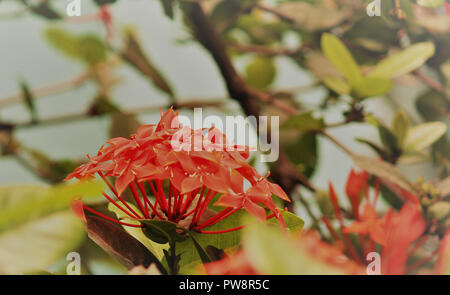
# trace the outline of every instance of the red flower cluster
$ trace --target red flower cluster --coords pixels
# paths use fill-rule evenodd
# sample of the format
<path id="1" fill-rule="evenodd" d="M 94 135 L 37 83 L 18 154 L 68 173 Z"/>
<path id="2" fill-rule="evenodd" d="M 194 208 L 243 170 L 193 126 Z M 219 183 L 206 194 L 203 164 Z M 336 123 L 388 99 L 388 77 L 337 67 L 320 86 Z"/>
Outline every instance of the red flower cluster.
<path id="1" fill-rule="evenodd" d="M 281 225 L 285 226 L 283 219 L 272 198 L 273 194 L 286 201 L 290 200 L 281 187 L 268 181 L 266 177 L 261 176 L 246 160 L 249 155 L 249 147 L 239 149 L 227 147 L 225 136 L 216 129 L 195 131 L 187 127 L 180 127 L 177 114 L 171 109 L 162 115 L 158 125 L 143 125 L 128 139 L 119 137 L 108 140 L 106 145 L 102 146 L 96 156 L 89 157 L 89 162 L 80 166 L 65 179 L 93 177 L 99 176 L 104 180 L 118 201 L 106 193 L 102 193 L 107 199 L 133 219 L 153 219 L 166 220 L 182 224 L 186 227 L 202 233 L 221 233 L 239 229 L 241 227 L 220 231 L 205 231 L 204 228 L 211 226 L 242 209 L 262 220 L 269 218 L 276 217 Z M 172 145 L 172 138 L 178 132 L 187 130 L 192 137 L 201 137 L 203 149 L 175 150 Z M 135 211 L 125 201 L 121 195 L 128 189 L 131 193 L 140 212 Z M 206 214 L 208 206 L 217 195 L 218 199 L 214 205 L 225 207 L 222 211 L 214 214 Z M 131 226 L 135 225 L 112 219 L 84 205 L 86 210 L 118 223 Z M 114 187 L 106 178 L 111 177 L 115 179 Z M 266 215 L 266 209 L 272 210 L 272 214 Z M 150 197 L 151 193 L 154 197 L 153 203 Z M 245 191 L 244 186 L 249 187 Z"/>
<path id="2" fill-rule="evenodd" d="M 343 245 L 346 252 L 354 261 L 364 264 L 367 253 L 381 249 L 382 274 L 403 274 L 417 272 L 418 268 L 434 258 L 439 253 L 438 261 L 442 261 L 442 257 L 446 246 L 441 246 L 440 254 L 437 249 L 428 256 L 412 264 L 409 263 L 410 259 L 429 237 L 425 231 L 427 226 L 423 215 L 419 200 L 417 196 L 392 184 L 390 188 L 405 202 L 399 212 L 391 208 L 383 215 L 379 217 L 376 208 L 379 192 L 380 183 L 376 178 L 373 198 L 369 193 L 369 175 L 365 172 L 356 172 L 352 170 L 348 178 L 346 186 L 346 192 L 351 204 L 353 213 L 351 217 L 354 221 L 350 224 L 345 226 L 343 217 L 333 185 L 329 183 L 330 198 L 343 236 L 338 235 L 327 217 L 321 217 L 335 241 Z M 358 253 L 354 244 L 349 238 L 349 234 L 358 234 L 359 242 L 362 253 Z M 449 244 L 450 238 L 443 239 L 442 244 Z M 442 272 L 437 264 L 435 272 Z"/>

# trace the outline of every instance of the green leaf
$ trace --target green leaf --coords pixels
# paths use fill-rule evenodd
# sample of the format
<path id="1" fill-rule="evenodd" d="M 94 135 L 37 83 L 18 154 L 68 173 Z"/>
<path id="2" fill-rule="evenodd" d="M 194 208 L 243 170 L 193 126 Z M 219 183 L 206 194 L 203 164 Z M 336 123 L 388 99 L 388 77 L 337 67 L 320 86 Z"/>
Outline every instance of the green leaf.
<path id="1" fill-rule="evenodd" d="M 170 85 L 163 75 L 156 66 L 144 52 L 139 41 L 136 37 L 132 29 L 127 29 L 125 32 L 125 36 L 126 44 L 125 49 L 121 53 L 122 58 L 126 61 L 135 69 L 150 80 L 154 86 L 168 94 L 171 98 L 175 95 Z"/>
<path id="2" fill-rule="evenodd" d="M 72 58 L 78 59 L 82 58 L 81 57 L 78 46 L 77 37 L 72 34 L 64 30 L 54 27 L 50 27 L 45 30 L 45 36 L 48 42 L 55 48 L 59 50 L 63 53 Z"/>
<path id="3" fill-rule="evenodd" d="M 132 236 L 140 242 L 160 260 L 161 260 L 164 255 L 163 252 L 164 249 L 168 250 L 168 245 L 163 243 L 163 245 L 154 242 L 145 235 L 141 228 L 132 227 L 128 226 L 123 226 L 124 229 Z M 112 203 L 108 203 L 108 210 L 116 214 L 117 218 L 127 223 L 134 224 L 140 224 L 140 222 L 136 220 L 129 218 L 129 216 L 117 207 Z M 136 212 L 140 211 L 132 204 L 127 202 L 128 206 L 129 206 Z"/>
<path id="4" fill-rule="evenodd" d="M 406 138 L 409 127 L 409 119 L 407 115 L 404 111 L 400 110 L 399 109 L 394 116 L 392 123 L 392 130 L 396 137 L 400 147 L 403 147 L 403 144 Z"/>
<path id="5" fill-rule="evenodd" d="M 388 151 L 389 150 L 391 154 L 395 154 L 394 155 L 400 151 L 400 149 L 397 138 L 393 132 L 383 125 L 381 123 L 378 127 L 378 131 L 382 142 L 384 147 L 386 147 Z"/>
<path id="6" fill-rule="evenodd" d="M 289 117 L 281 126 L 282 128 L 287 129 L 294 129 L 302 131 L 318 131 L 322 130 L 325 126 L 325 124 L 322 118 L 318 119 L 313 117 L 313 114 L 310 110 L 309 112 L 305 112 L 300 114 Z"/>
<path id="7" fill-rule="evenodd" d="M 331 274 L 344 274 L 340 269 L 325 264 L 306 251 L 291 239 L 290 239 L 279 230 L 259 224 L 246 228 L 243 239 L 244 250 L 248 256 L 251 264 L 259 273 L 270 275 L 298 275 L 302 274 L 306 275 Z"/>
<path id="8" fill-rule="evenodd" d="M 387 180 L 392 183 L 409 192 L 414 192 L 412 186 L 408 180 L 391 164 L 387 162 L 355 154 L 353 154 L 352 159 L 356 165 L 367 172 L 383 179 Z"/>
<path id="9" fill-rule="evenodd" d="M 164 14 L 170 18 L 171 19 L 173 19 L 174 15 L 174 5 L 176 1 L 174 0 L 160 0 L 160 2 L 163 8 L 164 12 Z"/>
<path id="10" fill-rule="evenodd" d="M 107 54 L 106 48 L 104 42 L 98 37 L 92 34 L 88 34 L 77 36 L 59 28 L 49 27 L 45 32 L 45 37 L 51 45 L 69 57 L 82 61 L 88 64 L 95 64 L 106 60 Z"/>
<path id="11" fill-rule="evenodd" d="M 118 0 L 94 0 L 94 1 L 98 6 L 102 6 L 102 5 L 115 3 Z"/>
<path id="12" fill-rule="evenodd" d="M 330 89 L 339 94 L 344 95 L 349 94 L 351 89 L 350 85 L 344 80 L 340 78 L 336 77 L 326 76 L 321 78 L 322 82 Z"/>
<path id="13" fill-rule="evenodd" d="M 386 94 L 390 90 L 392 86 L 392 82 L 390 79 L 375 77 L 367 77 L 354 83 L 352 90 L 356 97 L 360 98 L 364 98 L 377 96 Z"/>
<path id="14" fill-rule="evenodd" d="M 442 94 L 432 90 L 425 93 L 419 97 L 416 101 L 416 109 L 426 121 L 438 121 L 445 117 L 450 109 L 450 101 Z"/>
<path id="15" fill-rule="evenodd" d="M 77 45 L 78 51 L 81 56 L 83 60 L 89 64 L 94 64 L 102 62 L 106 60 L 106 48 L 104 42 L 100 38 L 95 35 L 91 34 L 86 34 L 78 37 L 77 40 Z"/>
<path id="16" fill-rule="evenodd" d="M 35 185 L 8 186 L 0 188 L 0 232 L 8 230 L 35 219 L 41 218 L 61 210 L 69 208 L 72 200 L 76 197 L 83 197 L 84 201 L 93 198 L 97 198 L 103 190 L 103 185 L 96 182 L 79 182 L 79 183 L 67 185 L 61 185 L 51 188 Z"/>
<path id="17" fill-rule="evenodd" d="M 85 231 L 83 223 L 79 220 L 70 212 L 59 212 L 24 223 L 20 225 L 0 234 L 0 274 L 25 274 L 46 269 L 72 251 L 76 251 L 77 247 L 85 239 Z"/>
<path id="18" fill-rule="evenodd" d="M 57 20 L 62 18 L 60 14 L 53 9 L 50 5 L 49 2 L 43 2 L 41 3 L 33 6 L 29 5 L 30 9 L 33 13 L 43 17 L 47 19 L 48 20 Z"/>
<path id="19" fill-rule="evenodd" d="M 417 4 L 419 4 L 421 6 L 435 8 L 440 7 L 444 4 L 445 0 L 417 0 Z"/>
<path id="20" fill-rule="evenodd" d="M 363 76 L 358 65 L 351 54 L 346 47 L 338 38 L 333 35 L 327 33 L 323 33 L 321 39 L 321 47 L 324 54 L 330 61 L 339 71 L 350 83 L 352 85 L 363 79 Z"/>
<path id="21" fill-rule="evenodd" d="M 422 150 L 430 146 L 440 138 L 446 133 L 447 127 L 445 123 L 441 122 L 427 122 L 429 123 L 424 123 L 413 127 L 408 130 L 407 136 L 405 142 L 405 148 L 408 150 Z"/>
<path id="22" fill-rule="evenodd" d="M 20 86 L 22 90 L 25 104 L 27 108 L 30 113 L 32 122 L 36 122 L 37 120 L 37 115 L 36 108 L 34 103 L 34 99 L 30 90 L 27 83 L 25 81 L 21 81 L 20 84 Z"/>
<path id="23" fill-rule="evenodd" d="M 143 229 L 143 233 L 149 238 L 155 242 L 161 244 L 165 244 L 167 243 L 172 244 L 176 242 L 181 242 L 187 239 L 187 236 L 185 232 L 181 231 L 175 223 L 169 221 L 157 220 L 150 220 L 141 220 L 141 222 L 144 226 Z"/>
<path id="24" fill-rule="evenodd" d="M 410 72 L 419 68 L 434 54 L 435 50 L 434 44 L 430 42 L 424 42 L 420 43 L 417 43 L 399 52 L 395 53 L 384 59 L 376 65 L 372 71 L 368 75 L 368 77 L 375 77 L 386 78 L 391 79 Z"/>
<path id="25" fill-rule="evenodd" d="M 195 232 L 191 232 L 192 237 L 196 240 L 201 247 L 205 250 L 208 246 L 212 246 L 220 250 L 222 250 L 234 247 L 238 245 L 241 239 L 241 231 L 234 231 L 229 233 L 217 234 L 203 234 Z M 177 253 L 182 254 L 180 263 L 182 272 L 190 272 L 201 260 L 196 248 L 191 239 L 185 241 L 177 244 Z M 242 225 L 244 220 L 248 220 L 248 214 L 241 210 L 210 227 L 205 228 L 206 231 L 213 231 L 224 230 L 240 226 Z M 289 212 L 283 212 L 282 215 L 286 223 L 287 229 L 291 232 L 298 232 L 302 230 L 304 223 L 304 221 L 296 215 Z M 266 223 L 279 227 L 278 223 L 275 219 L 271 219 Z"/>
<path id="26" fill-rule="evenodd" d="M 345 11 L 339 9 L 327 7 L 327 6 L 314 3 L 309 3 L 297 1 L 283 2 L 275 7 L 275 11 L 289 18 L 294 22 L 296 27 L 301 28 L 301 30 L 312 31 L 322 31 L 330 29 L 338 25 L 346 19 L 347 15 Z"/>
<path id="27" fill-rule="evenodd" d="M 252 86 L 259 89 L 263 89 L 268 87 L 273 81 L 275 77 L 276 73 L 276 68 L 271 58 L 264 57 L 260 56 L 256 56 L 246 67 L 246 81 Z"/>

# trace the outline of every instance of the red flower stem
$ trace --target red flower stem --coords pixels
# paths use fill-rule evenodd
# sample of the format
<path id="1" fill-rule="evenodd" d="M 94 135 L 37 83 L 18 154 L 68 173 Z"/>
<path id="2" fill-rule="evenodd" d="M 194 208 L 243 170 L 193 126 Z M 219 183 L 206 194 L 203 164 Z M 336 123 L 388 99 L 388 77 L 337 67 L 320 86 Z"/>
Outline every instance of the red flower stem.
<path id="1" fill-rule="evenodd" d="M 103 174 L 103 173 L 99 171 L 98 173 L 109 188 L 114 194 L 122 203 L 122 204 L 136 216 L 134 217 L 138 219 L 143 218 L 138 214 L 137 214 L 135 210 L 132 209 L 122 197 L 118 195 L 118 193 L 108 180 L 106 178 Z"/>
<path id="2" fill-rule="evenodd" d="M 157 214 L 157 212 L 155 208 L 151 202 L 149 198 L 146 193 L 144 184 L 136 181 L 137 182 L 135 182 L 138 187 L 141 194 L 143 196 L 146 209 L 148 209 L 147 204 L 152 210 L 152 214 Z"/>
<path id="3" fill-rule="evenodd" d="M 329 185 L 330 199 L 332 203 L 333 207 L 334 210 L 340 225 L 340 227 L 342 234 L 344 243 L 349 253 L 353 258 L 356 261 L 362 264 L 362 261 L 353 245 L 352 245 L 348 236 L 348 235 L 344 234 L 343 231 L 344 226 L 343 219 L 338 202 L 337 196 L 335 192 L 334 188 L 331 182 L 329 182 Z"/>
<path id="4" fill-rule="evenodd" d="M 167 213 L 168 211 L 168 206 L 166 198 L 163 187 L 163 182 L 162 180 L 158 180 L 156 181 L 157 185 L 157 189 L 159 196 L 160 205 L 163 210 Z"/>
<path id="5" fill-rule="evenodd" d="M 181 195 L 177 190 L 178 197 L 178 201 L 176 210 L 178 215 L 179 216 L 183 215 L 181 214 L 181 210 L 184 199 L 184 197 L 187 195 Z"/>
<path id="6" fill-rule="evenodd" d="M 205 231 L 198 229 L 194 228 L 197 232 L 205 234 L 219 234 L 226 233 L 239 230 L 245 227 L 246 227 L 246 225 L 242 225 L 237 227 L 224 230 L 212 231 Z M 276 217 L 275 216 L 274 212 L 266 217 L 266 220 L 270 219 L 274 217 Z"/>
<path id="7" fill-rule="evenodd" d="M 143 183 L 136 182 L 141 193 L 144 197 L 144 201 L 152 210 L 152 216 L 155 215 L 164 220 L 165 219 L 157 210 L 157 204 L 155 201 L 155 205 L 152 204 L 145 191 L 145 187 Z M 156 197 L 155 198 L 156 200 Z"/>
<path id="8" fill-rule="evenodd" d="M 205 192 L 207 189 L 204 185 L 203 187 L 199 197 L 195 208 L 195 212 L 193 218 L 193 222 L 192 222 L 193 224 L 196 219 L 197 214 L 198 216 L 199 209 L 201 206 L 201 202 Z"/>
<path id="9" fill-rule="evenodd" d="M 169 184 L 168 193 L 168 208 L 167 212 L 169 220 L 173 219 L 172 218 L 172 210 L 173 212 L 172 203 L 172 193 L 171 184 Z"/>
<path id="10" fill-rule="evenodd" d="M 179 200 L 179 195 L 178 195 L 176 190 L 170 182 L 170 186 L 171 188 L 174 201 L 172 213 L 174 216 L 178 215 L 177 209 Z"/>
<path id="11" fill-rule="evenodd" d="M 129 185 L 129 187 L 131 191 L 135 201 L 145 218 L 149 219 L 148 218 L 150 217 L 148 211 L 145 210 L 144 205 L 143 205 L 138 192 L 137 191 L 135 184 L 132 181 Z"/>
<path id="12" fill-rule="evenodd" d="M 209 204 L 210 203 L 212 198 L 218 193 L 216 191 L 210 190 L 209 194 L 206 196 L 204 200 L 200 211 L 198 215 L 197 213 L 196 219 L 193 220 L 193 224 L 196 224 L 199 220 L 207 208 Z"/>
<path id="13" fill-rule="evenodd" d="M 375 194 L 374 197 L 373 206 L 375 207 L 376 204 L 379 196 L 380 188 L 381 183 L 380 182 L 377 177 L 375 180 L 375 186 L 374 190 Z"/>
<path id="14" fill-rule="evenodd" d="M 329 220 L 324 216 L 321 218 L 327 228 L 334 240 L 338 241 L 341 240 L 341 239 L 332 226 Z"/>
<path id="15" fill-rule="evenodd" d="M 197 231 L 197 232 L 205 234 L 219 234 L 231 232 L 239 230 L 245 227 L 245 225 L 244 225 L 224 230 L 212 231 L 195 230 Z"/>
<path id="16" fill-rule="evenodd" d="M 184 215 L 189 208 L 195 198 L 202 188 L 199 188 L 193 192 L 189 193 L 189 197 L 186 200 L 183 206 L 183 208 L 180 215 Z"/>
<path id="17" fill-rule="evenodd" d="M 196 229 L 202 229 L 202 228 L 210 226 L 220 221 L 229 216 L 240 209 L 241 208 L 232 209 L 234 208 L 230 207 L 223 210 L 214 216 L 203 222 L 202 223 L 195 226 Z"/>
<path id="18" fill-rule="evenodd" d="M 139 225 L 127 223 L 111 218 L 85 205 L 83 205 L 83 209 L 84 209 L 98 216 L 115 223 L 122 225 L 133 227 L 142 227 L 142 225 L 140 223 Z"/>
<path id="19" fill-rule="evenodd" d="M 112 203 L 123 212 L 127 214 L 128 216 L 132 218 L 137 218 L 134 216 L 119 204 L 116 202 L 110 197 L 106 194 L 107 193 L 102 192 L 103 196 L 109 201 Z"/>
<path id="20" fill-rule="evenodd" d="M 152 191 L 154 196 L 155 196 L 155 208 L 157 207 L 158 201 L 158 195 L 153 184 L 152 180 L 149 180 L 148 182 Z"/>

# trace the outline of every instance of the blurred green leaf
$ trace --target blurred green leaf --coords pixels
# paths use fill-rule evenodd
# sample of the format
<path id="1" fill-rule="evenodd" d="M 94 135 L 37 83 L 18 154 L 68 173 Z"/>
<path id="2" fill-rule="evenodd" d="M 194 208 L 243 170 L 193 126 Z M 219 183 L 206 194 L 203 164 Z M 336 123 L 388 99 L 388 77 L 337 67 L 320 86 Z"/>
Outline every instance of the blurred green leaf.
<path id="1" fill-rule="evenodd" d="M 420 43 L 417 43 L 403 50 L 393 54 L 379 62 L 368 75 L 368 77 L 393 78 L 397 77 L 401 75 L 405 74 L 417 69 L 425 63 L 430 57 L 434 55 L 435 49 L 434 44 L 430 42 L 424 42 Z"/>
<path id="2" fill-rule="evenodd" d="M 438 140 L 441 137 L 446 133 L 447 127 L 445 123 L 441 122 L 427 122 L 429 123 L 424 123 L 413 127 L 408 130 L 407 136 L 405 142 L 405 148 L 408 150 L 422 150 L 428 147 Z"/>
<path id="3" fill-rule="evenodd" d="M 339 71 L 350 83 L 352 85 L 362 80 L 363 76 L 358 65 L 346 47 L 338 38 L 333 35 L 327 33 L 323 33 L 321 39 L 321 47 L 324 54 L 330 61 Z"/>
<path id="4" fill-rule="evenodd" d="M 0 234 L 0 274 L 25 274 L 44 270 L 62 258 L 65 258 L 68 253 L 72 251 L 76 251 L 78 246 L 85 239 L 85 231 L 83 223 L 79 220 L 70 212 L 59 212 L 27 222 L 23 223 Z"/>
<path id="5" fill-rule="evenodd" d="M 28 85 L 25 81 L 21 81 L 20 84 L 21 89 L 23 94 L 25 104 L 27 108 L 30 113 L 32 122 L 37 122 L 37 113 L 36 108 L 34 103 L 34 99 Z"/>
<path id="6" fill-rule="evenodd" d="M 86 200 L 93 198 L 97 198 L 103 190 L 102 184 L 89 181 L 66 185 L 60 185 L 53 187 L 37 186 L 39 185 L 17 186 L 12 185 L 10 186 L 0 187 L 0 232 L 9 230 L 36 219 L 44 217 L 61 210 L 69 208 L 72 200 L 76 197 L 82 197 Z"/>
<path id="7" fill-rule="evenodd" d="M 417 4 L 422 5 L 420 6 L 435 8 L 440 7 L 444 4 L 445 0 L 417 0 Z"/>
<path id="8" fill-rule="evenodd" d="M 276 67 L 272 59 L 270 58 L 260 56 L 256 56 L 246 67 L 246 81 L 252 86 L 259 89 L 263 89 L 268 87 L 273 81 L 275 77 L 276 73 Z"/>
<path id="9" fill-rule="evenodd" d="M 90 64 L 95 64 L 106 60 L 106 48 L 104 42 L 100 38 L 95 35 L 91 34 L 86 34 L 78 37 L 77 40 L 77 46 L 79 53 L 84 61 Z"/>
<path id="10" fill-rule="evenodd" d="M 94 0 L 95 3 L 100 6 L 107 4 L 110 4 L 115 3 L 118 1 L 116 0 Z"/>
<path id="11" fill-rule="evenodd" d="M 142 74 L 148 78 L 158 88 L 166 93 L 171 97 L 173 97 L 174 93 L 169 83 L 155 65 L 151 61 L 144 52 L 139 41 L 136 37 L 134 33 L 130 28 L 125 31 L 125 36 L 126 44 L 125 48 L 121 53 L 122 58 Z"/>
<path id="12" fill-rule="evenodd" d="M 343 274 L 342 270 L 322 262 L 300 247 L 279 230 L 258 224 L 252 226 L 245 230 L 243 237 L 244 251 L 249 258 L 252 266 L 259 272 L 263 274 L 274 275 L 298 275 L 302 274 L 306 275 L 330 274 Z"/>
<path id="13" fill-rule="evenodd" d="M 396 137 L 399 145 L 401 147 L 403 147 L 404 140 L 406 139 L 407 134 L 409 127 L 409 119 L 407 115 L 404 111 L 400 110 L 396 112 L 392 121 L 392 130 Z"/>
<path id="14" fill-rule="evenodd" d="M 365 98 L 377 96 L 386 94 L 392 87 L 392 83 L 390 79 L 375 77 L 367 77 L 354 83 L 352 90 L 356 97 L 361 98 Z"/>
<path id="15" fill-rule="evenodd" d="M 174 5 L 176 2 L 176 0 L 160 0 L 160 2 L 163 8 L 165 15 L 169 17 L 171 19 L 173 19 L 174 15 Z"/>
<path id="16" fill-rule="evenodd" d="M 285 2 L 278 5 L 274 8 L 277 12 L 289 18 L 294 21 L 296 27 L 300 28 L 300 29 L 312 32 L 317 31 L 323 31 L 337 26 L 347 18 L 348 14 L 344 10 L 338 9 L 334 9 L 315 3 L 314 5 L 304 2 L 297 1 L 293 2 Z"/>
<path id="17" fill-rule="evenodd" d="M 192 235 L 203 249 L 206 249 L 209 245 L 221 250 L 231 248 L 237 246 L 241 239 L 241 231 L 234 231 L 229 233 L 217 234 L 204 234 L 192 232 Z M 200 261 L 199 255 L 191 239 L 185 241 L 177 244 L 177 253 L 182 254 L 180 263 L 182 272 L 190 272 Z M 246 218 L 248 221 L 248 214 L 247 214 L 241 210 L 210 227 L 205 228 L 204 230 L 211 231 L 223 230 L 241 226 Z M 294 214 L 287 212 L 283 212 L 282 215 L 290 232 L 294 232 L 301 231 L 304 224 L 303 220 Z M 273 218 L 266 222 L 279 228 L 278 222 Z"/>
<path id="18" fill-rule="evenodd" d="M 369 173 L 386 180 L 392 183 L 409 192 L 413 192 L 414 191 L 409 181 L 404 177 L 402 173 L 397 170 L 393 165 L 387 162 L 370 158 L 364 156 L 353 154 L 352 157 L 353 160 L 356 165 L 363 170 L 367 171 Z"/>
<path id="19" fill-rule="evenodd" d="M 421 114 L 424 119 L 428 121 L 435 121 L 440 120 L 445 117 L 448 112 L 450 112 L 450 101 L 446 97 L 439 93 L 435 91 L 428 91 L 419 97 L 416 101 L 416 107 L 417 111 Z"/>
<path id="20" fill-rule="evenodd" d="M 49 20 L 57 20 L 62 18 L 60 14 L 53 9 L 50 5 L 49 1 L 45 1 L 40 3 L 36 5 L 28 5 L 30 9 L 33 13 L 43 17 Z"/>
<path id="21" fill-rule="evenodd" d="M 294 129 L 302 131 L 318 131 L 322 130 L 325 126 L 325 124 L 322 118 L 319 119 L 314 117 L 312 112 L 305 112 L 300 114 L 289 117 L 281 126 L 282 128 L 287 129 Z"/>
<path id="22" fill-rule="evenodd" d="M 95 64 L 106 60 L 107 53 L 106 52 L 106 48 L 102 40 L 95 35 L 91 34 L 86 34 L 78 36 L 59 28 L 50 27 L 45 30 L 45 37 L 51 45 L 69 57 L 82 61 L 89 64 Z"/>
<path id="23" fill-rule="evenodd" d="M 50 27 L 45 30 L 45 36 L 48 42 L 54 47 L 59 50 L 63 53 L 72 58 L 78 59 L 81 58 L 80 53 L 78 47 L 77 38 L 72 34 L 64 30 L 54 27 Z"/>
<path id="24" fill-rule="evenodd" d="M 322 78 L 322 82 L 330 89 L 334 91 L 339 94 L 344 95 L 349 94 L 351 89 L 350 85 L 344 80 L 337 77 L 326 76 Z"/>

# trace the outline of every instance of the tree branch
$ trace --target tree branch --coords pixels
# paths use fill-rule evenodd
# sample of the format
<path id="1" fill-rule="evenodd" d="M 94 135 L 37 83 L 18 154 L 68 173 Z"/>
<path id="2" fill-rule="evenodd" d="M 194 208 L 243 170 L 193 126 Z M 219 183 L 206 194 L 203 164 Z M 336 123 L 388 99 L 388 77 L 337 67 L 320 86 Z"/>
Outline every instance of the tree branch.
<path id="1" fill-rule="evenodd" d="M 230 97 L 238 101 L 247 115 L 258 117 L 260 114 L 259 101 L 263 101 L 267 103 L 271 103 L 282 109 L 290 114 L 297 114 L 297 110 L 277 100 L 275 100 L 268 94 L 259 90 L 254 89 L 246 84 L 244 80 L 237 73 L 226 51 L 226 47 L 219 35 L 215 30 L 213 24 L 198 3 L 193 3 L 189 5 L 188 14 L 190 20 L 196 37 L 203 46 L 209 51 L 217 65 L 225 81 Z M 288 158 L 282 150 L 280 150 L 279 157 L 277 164 L 272 171 L 272 178 L 283 187 L 286 192 L 291 193 L 295 188 L 297 184 L 301 184 L 310 190 L 315 191 L 314 187 L 304 175 L 300 174 L 294 165 L 290 162 Z"/>

